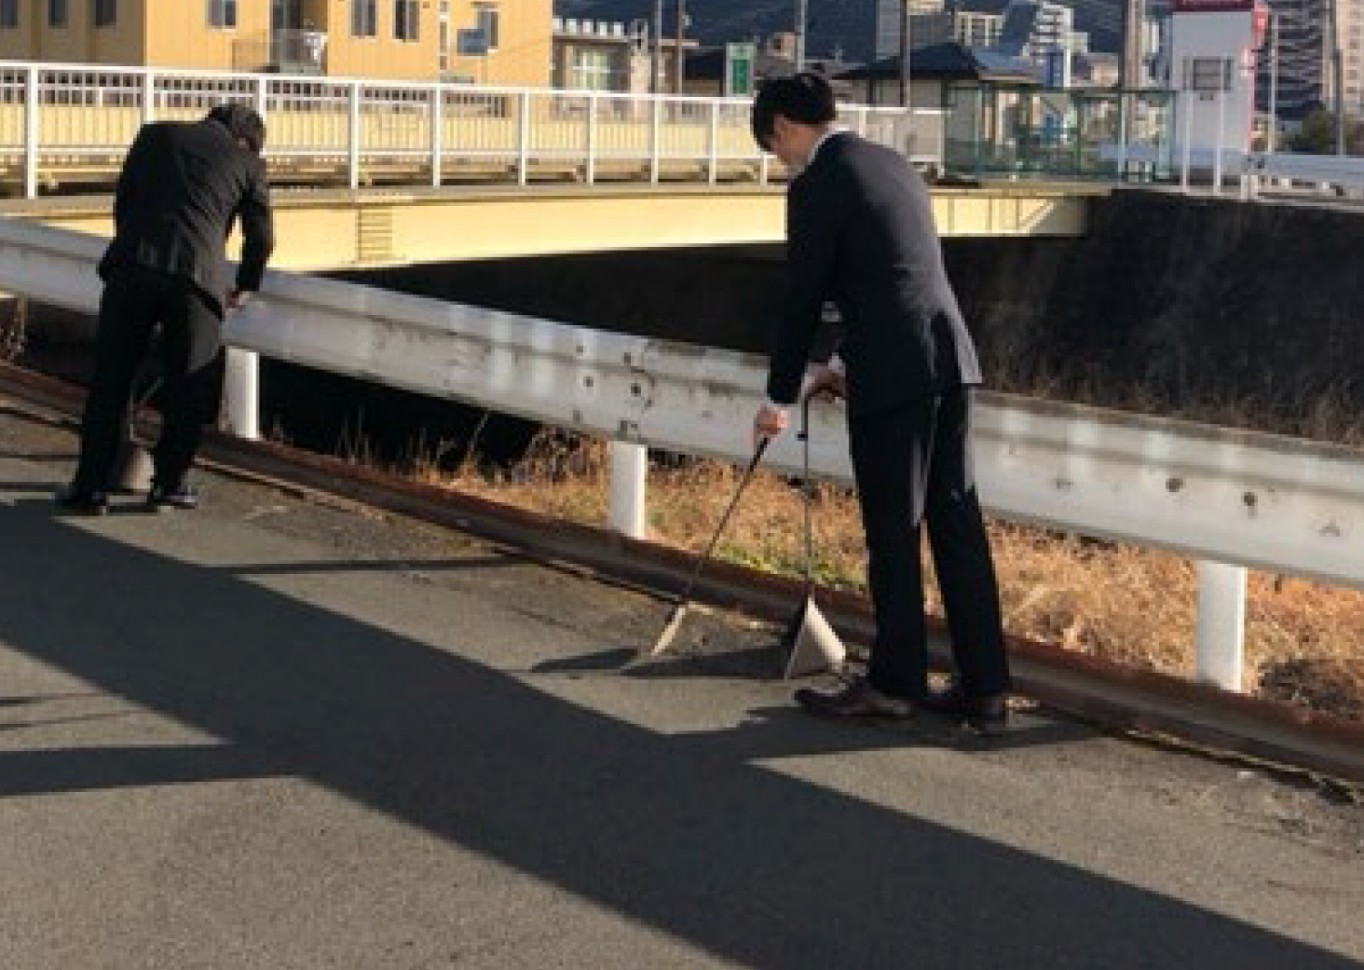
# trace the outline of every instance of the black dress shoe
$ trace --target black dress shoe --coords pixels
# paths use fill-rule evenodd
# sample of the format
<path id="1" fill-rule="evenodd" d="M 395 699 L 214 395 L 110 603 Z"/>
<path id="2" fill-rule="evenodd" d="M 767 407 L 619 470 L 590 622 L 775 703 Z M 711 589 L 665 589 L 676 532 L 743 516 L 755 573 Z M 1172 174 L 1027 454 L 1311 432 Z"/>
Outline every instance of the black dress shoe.
<path id="1" fill-rule="evenodd" d="M 923 702 L 924 707 L 965 725 L 985 735 L 996 736 L 1003 733 L 1007 729 L 1008 709 L 1005 694 L 979 695 L 967 695 L 958 684 L 954 683 L 944 690 L 930 692 Z"/>
<path id="2" fill-rule="evenodd" d="M 188 484 L 182 484 L 174 488 L 154 484 L 146 497 L 146 507 L 152 511 L 171 509 L 192 510 L 197 508 L 200 503 L 199 491 L 193 486 Z"/>
<path id="3" fill-rule="evenodd" d="M 852 681 L 842 688 L 832 691 L 823 691 L 807 688 L 796 690 L 794 700 L 809 713 L 821 716 L 837 718 L 860 718 L 905 719 L 913 717 L 915 710 L 914 703 L 907 699 L 887 695 L 874 687 L 864 676 Z"/>
<path id="4" fill-rule="evenodd" d="M 108 511 L 109 501 L 107 493 L 101 491 L 82 489 L 71 484 L 58 489 L 54 496 L 54 504 L 59 511 L 67 513 L 85 515 L 103 515 Z"/>

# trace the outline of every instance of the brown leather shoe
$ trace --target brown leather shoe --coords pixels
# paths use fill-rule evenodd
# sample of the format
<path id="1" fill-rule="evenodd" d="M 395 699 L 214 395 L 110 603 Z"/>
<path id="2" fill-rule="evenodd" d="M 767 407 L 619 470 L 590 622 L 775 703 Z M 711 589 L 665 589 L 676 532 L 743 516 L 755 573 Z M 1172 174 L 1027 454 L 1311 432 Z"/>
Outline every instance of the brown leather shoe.
<path id="1" fill-rule="evenodd" d="M 1006 732 L 1008 720 L 1008 708 L 1005 694 L 981 695 L 967 695 L 958 684 L 954 683 L 943 690 L 931 691 L 921 704 L 926 708 L 967 726 L 985 735 L 997 736 Z"/>
<path id="2" fill-rule="evenodd" d="M 809 713 L 820 716 L 839 718 L 862 718 L 905 719 L 913 717 L 915 710 L 913 701 L 887 695 L 873 687 L 865 677 L 861 677 L 834 691 L 823 691 L 807 688 L 796 690 L 794 700 Z"/>

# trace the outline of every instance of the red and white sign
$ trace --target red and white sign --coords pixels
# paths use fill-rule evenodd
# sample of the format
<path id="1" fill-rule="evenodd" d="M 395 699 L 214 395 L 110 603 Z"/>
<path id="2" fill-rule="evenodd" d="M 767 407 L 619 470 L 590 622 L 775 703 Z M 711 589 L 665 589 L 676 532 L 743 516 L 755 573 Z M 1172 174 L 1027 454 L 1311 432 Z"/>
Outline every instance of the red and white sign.
<path id="1" fill-rule="evenodd" d="M 1258 49 L 1264 45 L 1270 17 L 1270 11 L 1267 5 L 1257 2 L 1254 7 L 1253 16 L 1253 46 Z"/>

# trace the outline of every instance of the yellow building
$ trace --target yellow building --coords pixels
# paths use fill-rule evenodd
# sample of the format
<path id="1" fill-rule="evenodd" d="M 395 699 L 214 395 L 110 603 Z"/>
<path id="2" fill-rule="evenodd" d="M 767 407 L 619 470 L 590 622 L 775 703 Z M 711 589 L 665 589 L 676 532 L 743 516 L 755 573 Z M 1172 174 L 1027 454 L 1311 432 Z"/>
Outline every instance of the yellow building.
<path id="1" fill-rule="evenodd" d="M 0 59 L 93 63 L 421 80 L 450 79 L 488 84 L 548 86 L 552 59 L 552 0 L 0 0 Z"/>

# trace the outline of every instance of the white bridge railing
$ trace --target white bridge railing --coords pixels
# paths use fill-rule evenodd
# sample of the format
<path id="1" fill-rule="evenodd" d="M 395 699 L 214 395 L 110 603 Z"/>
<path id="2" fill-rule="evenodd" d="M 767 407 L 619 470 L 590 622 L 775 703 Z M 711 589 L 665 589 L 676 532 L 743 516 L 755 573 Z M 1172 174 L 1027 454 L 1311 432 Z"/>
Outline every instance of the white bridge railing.
<path id="1" fill-rule="evenodd" d="M 1185 554 L 1199 560 L 1198 674 L 1229 689 L 1240 689 L 1246 566 L 1364 588 L 1364 452 L 1274 436 L 993 394 L 981 394 L 976 433 L 976 461 L 984 502 L 1003 517 Z M 272 272 L 260 296 L 229 321 L 230 386 L 251 388 L 258 354 L 601 435 L 614 441 L 613 525 L 636 535 L 642 531 L 644 447 L 655 447 L 745 462 L 749 456 L 751 418 L 763 391 L 767 364 L 763 358 L 679 343 L 609 333 L 334 281 Z M 75 310 L 94 312 L 101 289 L 93 271 L 103 240 L 36 224 L 0 219 L 0 288 Z M 852 481 L 841 411 L 821 404 L 812 409 L 812 465 L 818 475 L 844 484 Z M 769 466 L 793 475 L 801 467 L 796 442 L 787 435 L 769 450 Z M 236 432 L 254 436 L 254 398 L 240 399 L 229 404 Z"/>
<path id="2" fill-rule="evenodd" d="M 1212 194 L 1221 194 L 1226 181 L 1236 181 L 1241 199 L 1255 199 L 1264 189 L 1297 189 L 1333 195 L 1351 194 L 1357 198 L 1364 192 L 1364 157 L 1289 153 L 1248 152 L 1230 149 L 1201 148 L 1173 152 L 1182 190 L 1189 191 L 1195 170 L 1209 175 Z M 1155 166 L 1171 154 L 1171 150 L 1147 146 L 1122 146 L 1106 145 L 1101 148 L 1101 158 Z"/>
<path id="3" fill-rule="evenodd" d="M 252 103 L 268 121 L 266 155 L 274 179 L 299 183 L 339 182 L 353 188 L 372 182 L 439 185 L 448 181 L 504 179 L 524 184 L 534 178 L 571 178 L 591 183 L 604 179 L 717 181 L 723 179 L 766 180 L 776 161 L 757 150 L 749 128 L 749 101 L 742 99 L 662 96 L 266 74 L 0 61 L 0 177 L 33 198 L 41 188 L 79 181 L 110 182 L 139 126 L 148 121 L 199 119 L 213 106 L 228 100 Z M 844 105 L 841 120 L 869 138 L 898 148 L 915 161 L 942 163 L 943 111 Z"/>

